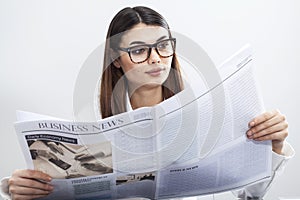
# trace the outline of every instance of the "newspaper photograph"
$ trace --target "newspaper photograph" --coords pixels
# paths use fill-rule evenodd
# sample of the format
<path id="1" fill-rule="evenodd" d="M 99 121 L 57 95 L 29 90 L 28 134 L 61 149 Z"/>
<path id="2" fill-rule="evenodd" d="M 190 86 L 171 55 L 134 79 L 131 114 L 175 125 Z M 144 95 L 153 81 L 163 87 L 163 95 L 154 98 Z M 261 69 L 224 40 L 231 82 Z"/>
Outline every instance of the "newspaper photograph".
<path id="1" fill-rule="evenodd" d="M 161 199 L 204 195 L 237 189 L 264 179 L 271 176 L 271 141 L 257 142 L 247 139 L 246 134 L 248 122 L 256 116 L 264 111 L 261 95 L 258 90 L 253 70 L 253 60 L 251 48 L 246 46 L 226 61 L 218 68 L 222 81 L 205 90 L 200 89 L 199 85 L 204 85 L 203 81 L 197 85 L 192 85 L 176 95 L 153 107 L 145 107 L 103 119 L 96 122 L 79 122 L 65 120 L 28 112 L 19 112 L 15 128 L 28 168 L 42 171 L 53 177 L 51 183 L 54 187 L 53 192 L 43 199 L 116 199 L 136 197 L 141 197 L 151 199 Z"/>
<path id="2" fill-rule="evenodd" d="M 27 140 L 28 145 L 33 162 L 34 168 L 38 170 L 44 171 L 49 174 L 54 178 L 72 178 L 112 173 L 112 163 L 111 146 L 110 142 L 105 142 L 89 145 L 76 145 L 63 142 L 57 142 L 46 140 L 33 140 L 29 139 L 31 140 Z"/>

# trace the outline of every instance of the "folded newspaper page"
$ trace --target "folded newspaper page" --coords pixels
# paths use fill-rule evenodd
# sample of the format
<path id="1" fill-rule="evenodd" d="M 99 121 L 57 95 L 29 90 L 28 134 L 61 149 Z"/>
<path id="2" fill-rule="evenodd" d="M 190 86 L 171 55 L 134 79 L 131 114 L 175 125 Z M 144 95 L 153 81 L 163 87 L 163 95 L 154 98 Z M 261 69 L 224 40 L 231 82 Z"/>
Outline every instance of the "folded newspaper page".
<path id="1" fill-rule="evenodd" d="M 220 76 L 220 82 L 214 86 L 200 91 L 198 86 L 187 88 L 182 92 L 153 107 L 146 107 L 120 114 L 95 122 L 77 122 L 57 119 L 25 112 L 19 114 L 19 119 L 15 124 L 15 129 L 27 163 L 29 168 L 43 171 L 53 177 L 54 191 L 44 199 L 116 199 L 136 197 L 142 197 L 152 199 L 161 199 L 209 194 L 237 189 L 269 177 L 271 173 L 271 143 L 248 140 L 245 134 L 248 128 L 248 122 L 253 118 L 264 111 L 262 100 L 257 88 L 252 67 L 253 61 L 251 49 L 247 46 L 234 55 L 218 68 Z"/>

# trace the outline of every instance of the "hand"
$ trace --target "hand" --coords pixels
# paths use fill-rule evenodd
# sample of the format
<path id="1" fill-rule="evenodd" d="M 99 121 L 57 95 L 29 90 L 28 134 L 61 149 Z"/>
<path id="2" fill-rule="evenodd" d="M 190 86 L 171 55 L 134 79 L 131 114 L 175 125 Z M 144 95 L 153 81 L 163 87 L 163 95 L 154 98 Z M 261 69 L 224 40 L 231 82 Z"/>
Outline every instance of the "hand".
<path id="1" fill-rule="evenodd" d="M 24 200 L 29 200 L 38 198 L 46 196 L 53 190 L 53 186 L 52 186 L 48 183 L 51 181 L 51 177 L 48 175 L 42 172 L 36 170 L 32 170 L 26 169 L 28 170 L 16 170 L 8 181 L 9 189 L 9 193 L 10 193 L 13 200 L 21 199 Z"/>
<path id="2" fill-rule="evenodd" d="M 272 150 L 278 154 L 282 154 L 282 149 L 285 138 L 288 136 L 288 124 L 284 115 L 283 115 L 277 110 L 272 110 L 274 111 L 266 112 L 258 116 L 249 122 L 249 128 L 250 128 L 247 132 L 247 136 L 249 139 L 258 140 L 256 141 L 272 140 Z"/>

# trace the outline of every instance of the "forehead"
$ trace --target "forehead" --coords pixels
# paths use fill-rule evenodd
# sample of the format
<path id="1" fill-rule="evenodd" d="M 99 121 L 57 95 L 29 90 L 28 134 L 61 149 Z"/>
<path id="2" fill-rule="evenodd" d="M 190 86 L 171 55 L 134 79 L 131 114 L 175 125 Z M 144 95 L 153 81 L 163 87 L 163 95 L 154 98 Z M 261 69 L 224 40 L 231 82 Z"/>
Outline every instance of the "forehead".
<path id="1" fill-rule="evenodd" d="M 138 24 L 131 29 L 125 32 L 122 37 L 121 41 L 121 45 L 125 45 L 128 46 L 131 42 L 138 41 L 146 43 L 153 43 L 157 41 L 160 38 L 164 36 L 167 38 L 169 38 L 169 34 L 168 30 L 164 28 L 159 26 L 155 26 L 142 24 Z"/>

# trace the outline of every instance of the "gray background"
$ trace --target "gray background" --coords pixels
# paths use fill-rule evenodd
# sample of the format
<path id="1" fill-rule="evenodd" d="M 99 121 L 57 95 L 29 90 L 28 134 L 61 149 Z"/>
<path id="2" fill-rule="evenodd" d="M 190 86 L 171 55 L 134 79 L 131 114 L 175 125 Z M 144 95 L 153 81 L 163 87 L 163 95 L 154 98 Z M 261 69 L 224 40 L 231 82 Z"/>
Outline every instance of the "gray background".
<path id="1" fill-rule="evenodd" d="M 267 110 L 277 108 L 288 117 L 290 135 L 287 139 L 298 153 L 300 151 L 299 119 L 298 114 L 299 91 L 300 81 L 299 77 L 300 51 L 300 1 L 294 0 L 256 0 L 242 1 L 238 0 L 218 1 L 192 1 L 188 0 L 180 1 L 109 1 L 87 0 L 83 1 L 75 0 L 69 1 L 53 0 L 49 1 L 33 0 L 0 0 L 0 119 L 1 129 L 0 152 L 2 159 L 1 164 L 0 177 L 10 175 L 14 169 L 26 167 L 13 127 L 15 119 L 15 110 L 20 109 L 63 118 L 72 119 L 72 98 L 75 81 L 81 66 L 90 53 L 100 44 L 104 41 L 109 22 L 117 11 L 125 6 L 146 5 L 155 9 L 165 16 L 172 30 L 186 35 L 203 47 L 217 66 L 246 43 L 250 43 L 255 51 L 255 61 L 256 71 Z M 300 198 L 300 192 L 296 182 L 299 178 L 300 159 L 298 154 L 289 162 L 283 175 L 277 179 L 266 197 L 267 200 L 294 198 Z M 215 199 L 229 199 L 229 195 L 215 195 Z"/>

